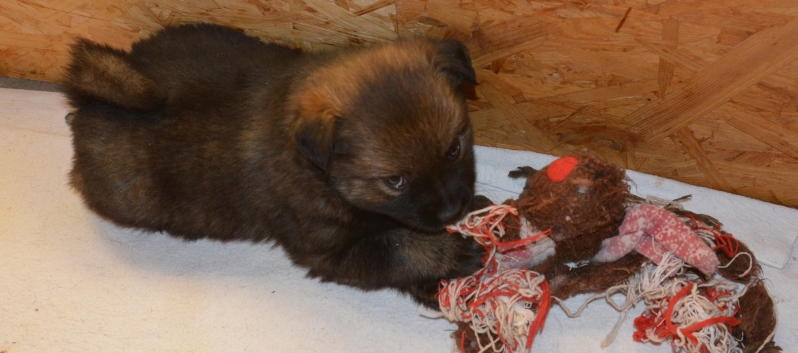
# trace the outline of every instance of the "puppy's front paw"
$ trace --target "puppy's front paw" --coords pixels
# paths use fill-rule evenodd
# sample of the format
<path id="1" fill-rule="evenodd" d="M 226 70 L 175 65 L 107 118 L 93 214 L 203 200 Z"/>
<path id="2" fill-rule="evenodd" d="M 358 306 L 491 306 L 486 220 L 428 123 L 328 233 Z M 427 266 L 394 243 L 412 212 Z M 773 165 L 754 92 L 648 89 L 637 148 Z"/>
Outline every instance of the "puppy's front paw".
<path id="1" fill-rule="evenodd" d="M 481 269 L 484 265 L 483 259 L 485 255 L 485 249 L 471 238 L 467 237 L 465 238 L 461 238 L 462 242 L 461 243 L 460 258 L 458 258 L 459 265 L 455 276 L 451 277 L 461 277 L 470 275 Z M 454 235 L 460 237 L 462 236 L 456 235 Z"/>
<path id="2" fill-rule="evenodd" d="M 425 281 L 416 283 L 407 289 L 408 292 L 416 302 L 432 310 L 439 310 L 440 308 L 438 297 L 438 291 L 439 281 Z"/>
<path id="3" fill-rule="evenodd" d="M 437 278 L 422 279 L 415 281 L 402 290 L 412 295 L 417 302 L 427 307 L 437 310 L 439 307 L 437 295 L 439 287 L 440 280 L 445 279 L 447 280 L 471 275 L 483 267 L 483 260 L 485 253 L 484 249 L 471 238 L 465 238 L 458 234 L 442 234 L 441 236 L 446 238 L 446 245 L 443 249 L 451 256 L 436 259 L 438 263 L 432 268 L 442 270 Z"/>
<path id="4" fill-rule="evenodd" d="M 472 200 L 471 207 L 471 211 L 479 210 L 487 207 L 493 204 L 492 200 L 491 200 L 487 197 L 483 195 L 475 195 L 473 199 Z"/>

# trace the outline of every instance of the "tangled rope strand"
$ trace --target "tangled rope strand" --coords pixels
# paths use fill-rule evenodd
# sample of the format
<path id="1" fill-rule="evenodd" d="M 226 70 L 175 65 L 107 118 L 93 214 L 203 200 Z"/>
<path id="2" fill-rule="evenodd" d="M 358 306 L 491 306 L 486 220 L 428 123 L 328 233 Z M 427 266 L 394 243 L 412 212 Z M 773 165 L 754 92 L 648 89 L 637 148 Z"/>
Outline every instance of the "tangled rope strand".
<path id="1" fill-rule="evenodd" d="M 452 321 L 469 322 L 477 337 L 476 341 L 482 352 L 492 347 L 493 351 L 510 353 L 522 350 L 530 350 L 536 333 L 541 329 L 551 303 L 550 291 L 544 277 L 536 272 L 523 269 L 500 269 L 496 256 L 497 251 L 512 249 L 528 244 L 547 235 L 546 232 L 511 242 L 501 242 L 501 238 L 505 235 L 505 217 L 517 217 L 517 209 L 506 205 L 493 205 L 484 209 L 472 212 L 463 220 L 447 229 L 451 232 L 458 232 L 472 237 L 488 251 L 486 266 L 471 276 L 440 282 L 439 301 L 443 316 Z M 488 343 L 484 346 L 479 337 L 480 333 L 488 337 Z"/>
<path id="2" fill-rule="evenodd" d="M 647 263 L 638 273 L 622 284 L 610 288 L 589 298 L 576 313 L 572 313 L 559 298 L 554 298 L 570 318 L 578 316 L 590 302 L 603 298 L 615 309 L 622 313 L 622 318 L 637 303 L 642 301 L 646 306 L 643 315 L 634 321 L 638 329 L 634 336 L 635 340 L 642 342 L 662 342 L 670 339 L 674 351 L 723 353 L 741 353 L 741 349 L 731 333 L 730 327 L 736 325 L 738 321 L 732 317 L 736 314 L 737 300 L 744 294 L 745 288 L 736 294 L 740 285 L 724 278 L 717 278 L 709 282 L 697 284 L 699 277 L 685 272 L 686 264 L 669 252 L 658 265 Z M 602 344 L 603 349 L 609 345 L 620 327 L 621 319 Z M 618 304 L 611 297 L 616 294 L 626 295 L 625 303 Z"/>

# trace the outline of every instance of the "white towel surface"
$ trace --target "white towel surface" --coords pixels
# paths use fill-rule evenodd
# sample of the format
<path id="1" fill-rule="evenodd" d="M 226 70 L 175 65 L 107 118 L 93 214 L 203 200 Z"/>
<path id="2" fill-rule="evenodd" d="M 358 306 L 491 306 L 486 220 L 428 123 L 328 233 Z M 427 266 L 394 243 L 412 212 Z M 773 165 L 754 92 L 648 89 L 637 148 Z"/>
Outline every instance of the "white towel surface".
<path id="1" fill-rule="evenodd" d="M 121 229 L 92 215 L 66 183 L 72 155 L 70 136 L 63 117 L 68 111 L 59 93 L 0 89 L 0 319 L 0 353 L 93 352 L 450 352 L 452 323 L 424 318 L 410 300 L 391 291 L 365 292 L 304 277 L 304 271 L 291 265 L 284 253 L 268 244 L 221 243 L 209 241 L 185 242 L 163 235 Z M 798 263 L 792 248 L 798 233 L 798 210 L 791 209 L 630 171 L 636 194 L 675 198 L 692 193 L 694 199 L 684 205 L 688 209 L 714 216 L 723 222 L 726 229 L 747 243 L 765 266 L 766 283 L 776 299 L 781 319 L 775 340 L 789 353 L 798 347 L 798 297 Z M 603 351 L 599 346 L 619 315 L 602 302 L 594 302 L 580 318 L 570 319 L 554 306 L 532 352 L 670 352 L 670 346 L 635 343 L 632 339 L 632 318 L 640 313 L 640 307 L 629 315 L 613 345 Z M 538 168 L 553 160 L 551 156 L 489 148 L 477 148 L 479 190 L 497 202 L 518 195 L 524 183 L 506 178 L 509 171 L 523 164 Z M 566 302 L 572 307 L 580 305 L 584 295 Z"/>

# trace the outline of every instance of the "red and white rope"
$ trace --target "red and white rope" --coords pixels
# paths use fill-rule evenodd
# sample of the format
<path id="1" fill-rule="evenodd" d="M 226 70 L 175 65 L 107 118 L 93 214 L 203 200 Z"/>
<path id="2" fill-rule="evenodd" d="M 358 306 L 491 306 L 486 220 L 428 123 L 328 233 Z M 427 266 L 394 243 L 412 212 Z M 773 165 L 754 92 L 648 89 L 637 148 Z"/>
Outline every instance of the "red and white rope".
<path id="1" fill-rule="evenodd" d="M 505 217 L 517 217 L 517 209 L 506 205 L 493 205 L 484 209 L 470 213 L 461 221 L 448 229 L 452 232 L 459 232 L 464 235 L 473 237 L 477 242 L 485 247 L 487 252 L 486 266 L 471 276 L 454 279 L 450 281 L 440 281 L 439 302 L 443 316 L 451 321 L 468 322 L 477 337 L 477 342 L 482 352 L 490 348 L 495 352 L 517 352 L 530 350 L 536 333 L 542 328 L 551 302 L 550 291 L 544 277 L 536 272 L 523 269 L 500 269 L 496 256 L 497 252 L 519 248 L 548 235 L 543 233 L 510 242 L 501 242 L 505 234 Z M 488 342 L 479 341 L 480 334 L 488 337 Z"/>

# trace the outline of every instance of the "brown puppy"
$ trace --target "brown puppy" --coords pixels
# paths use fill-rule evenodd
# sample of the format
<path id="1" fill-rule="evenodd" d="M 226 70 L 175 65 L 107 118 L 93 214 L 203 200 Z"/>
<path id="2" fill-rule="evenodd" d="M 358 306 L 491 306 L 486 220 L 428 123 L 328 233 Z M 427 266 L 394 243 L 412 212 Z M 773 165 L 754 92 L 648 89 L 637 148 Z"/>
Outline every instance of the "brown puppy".
<path id="1" fill-rule="evenodd" d="M 467 51 L 459 42 L 409 39 L 377 47 L 312 55 L 270 43 L 219 26 L 203 24 L 168 28 L 134 45 L 129 53 L 81 40 L 72 48 L 73 59 L 61 84 L 76 112 L 70 117 L 75 155 L 71 181 L 90 209 L 119 225 L 169 233 L 182 238 L 255 241 L 272 240 L 283 246 L 296 264 L 308 268 L 310 276 L 367 289 L 394 288 L 410 294 L 421 303 L 438 306 L 434 297 L 439 279 L 470 274 L 480 266 L 480 251 L 473 241 L 443 231 L 444 226 L 460 218 L 471 206 L 475 178 L 472 132 L 460 83 L 477 84 Z"/>

